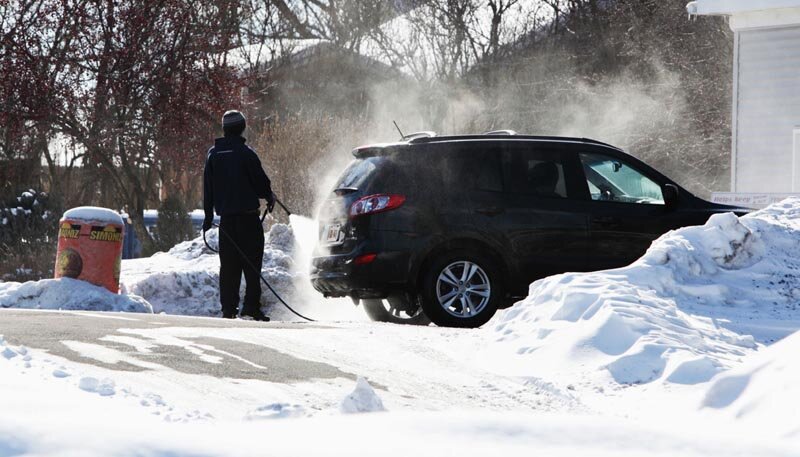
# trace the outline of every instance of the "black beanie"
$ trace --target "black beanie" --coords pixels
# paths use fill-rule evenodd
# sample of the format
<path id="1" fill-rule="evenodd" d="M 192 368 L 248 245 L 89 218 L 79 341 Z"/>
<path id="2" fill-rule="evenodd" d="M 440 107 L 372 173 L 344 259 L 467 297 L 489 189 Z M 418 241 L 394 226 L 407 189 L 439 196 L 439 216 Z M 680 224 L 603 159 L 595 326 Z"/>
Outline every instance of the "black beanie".
<path id="1" fill-rule="evenodd" d="M 222 122 L 223 131 L 227 134 L 241 134 L 244 130 L 246 126 L 246 120 L 244 116 L 241 112 L 234 110 L 229 110 L 223 115 Z"/>

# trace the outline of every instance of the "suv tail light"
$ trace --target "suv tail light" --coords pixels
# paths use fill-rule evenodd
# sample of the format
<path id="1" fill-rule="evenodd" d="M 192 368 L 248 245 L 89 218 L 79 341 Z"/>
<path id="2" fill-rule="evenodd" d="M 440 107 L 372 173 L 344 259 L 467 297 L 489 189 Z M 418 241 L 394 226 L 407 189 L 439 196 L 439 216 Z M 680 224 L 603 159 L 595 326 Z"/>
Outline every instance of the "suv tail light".
<path id="1" fill-rule="evenodd" d="M 375 253 L 371 253 L 369 254 L 360 255 L 354 259 L 354 264 L 357 265 L 366 265 L 371 263 L 377 258 L 377 254 Z"/>
<path id="2" fill-rule="evenodd" d="M 354 202 L 351 206 L 349 213 L 349 217 L 355 217 L 383 212 L 395 209 L 401 206 L 405 202 L 406 197 L 402 195 L 392 194 L 377 194 L 364 197 Z"/>

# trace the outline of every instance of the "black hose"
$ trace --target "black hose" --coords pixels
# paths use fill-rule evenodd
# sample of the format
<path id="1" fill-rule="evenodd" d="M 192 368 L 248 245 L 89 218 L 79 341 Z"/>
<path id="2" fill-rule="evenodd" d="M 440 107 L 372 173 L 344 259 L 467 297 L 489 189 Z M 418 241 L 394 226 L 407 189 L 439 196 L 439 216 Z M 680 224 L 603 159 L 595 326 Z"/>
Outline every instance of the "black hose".
<path id="1" fill-rule="evenodd" d="M 316 322 L 316 321 L 301 314 L 293 309 L 275 290 L 264 277 L 261 273 L 261 270 L 256 268 L 249 260 L 245 254 L 229 235 L 217 224 L 212 224 L 218 228 L 220 233 L 221 233 L 231 242 L 247 265 L 258 274 L 261 280 L 266 286 L 275 296 L 290 312 L 303 319 L 310 322 Z M 210 246 L 206 239 L 206 233 L 204 229 L 203 234 L 203 239 L 207 248 L 216 253 L 220 252 Z M 266 209 L 261 219 L 262 223 L 267 214 Z M 288 212 L 288 211 L 283 204 L 279 204 Z"/>

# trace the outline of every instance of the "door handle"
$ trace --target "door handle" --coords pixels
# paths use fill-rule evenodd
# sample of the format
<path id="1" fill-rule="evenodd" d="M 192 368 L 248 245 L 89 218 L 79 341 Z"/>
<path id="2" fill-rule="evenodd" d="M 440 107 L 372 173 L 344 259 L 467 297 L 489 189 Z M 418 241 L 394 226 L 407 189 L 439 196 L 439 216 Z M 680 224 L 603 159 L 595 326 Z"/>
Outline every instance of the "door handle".
<path id="1" fill-rule="evenodd" d="M 621 224 L 621 219 L 617 217 L 609 216 L 600 216 L 596 217 L 591 217 L 591 224 L 609 225 L 613 225 L 615 226 Z"/>
<path id="2" fill-rule="evenodd" d="M 479 208 L 475 210 L 475 212 L 481 214 L 489 216 L 495 216 L 501 214 L 505 212 L 505 208 L 495 207 L 485 207 L 483 208 Z"/>

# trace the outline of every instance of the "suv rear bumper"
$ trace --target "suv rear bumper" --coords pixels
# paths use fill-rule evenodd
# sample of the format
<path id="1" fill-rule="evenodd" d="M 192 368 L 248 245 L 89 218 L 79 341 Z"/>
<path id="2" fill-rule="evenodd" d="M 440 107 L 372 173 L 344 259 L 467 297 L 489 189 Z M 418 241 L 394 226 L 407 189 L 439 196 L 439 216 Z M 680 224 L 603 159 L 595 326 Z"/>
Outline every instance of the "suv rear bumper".
<path id="1" fill-rule="evenodd" d="M 327 297 L 350 296 L 356 298 L 387 298 L 392 292 L 408 290 L 408 276 L 409 254 L 405 252 L 376 252 L 377 256 L 371 263 L 363 265 L 356 265 L 354 261 L 359 255 L 375 252 L 357 248 L 353 253 L 316 257 L 312 259 L 310 279 L 313 287 Z"/>

